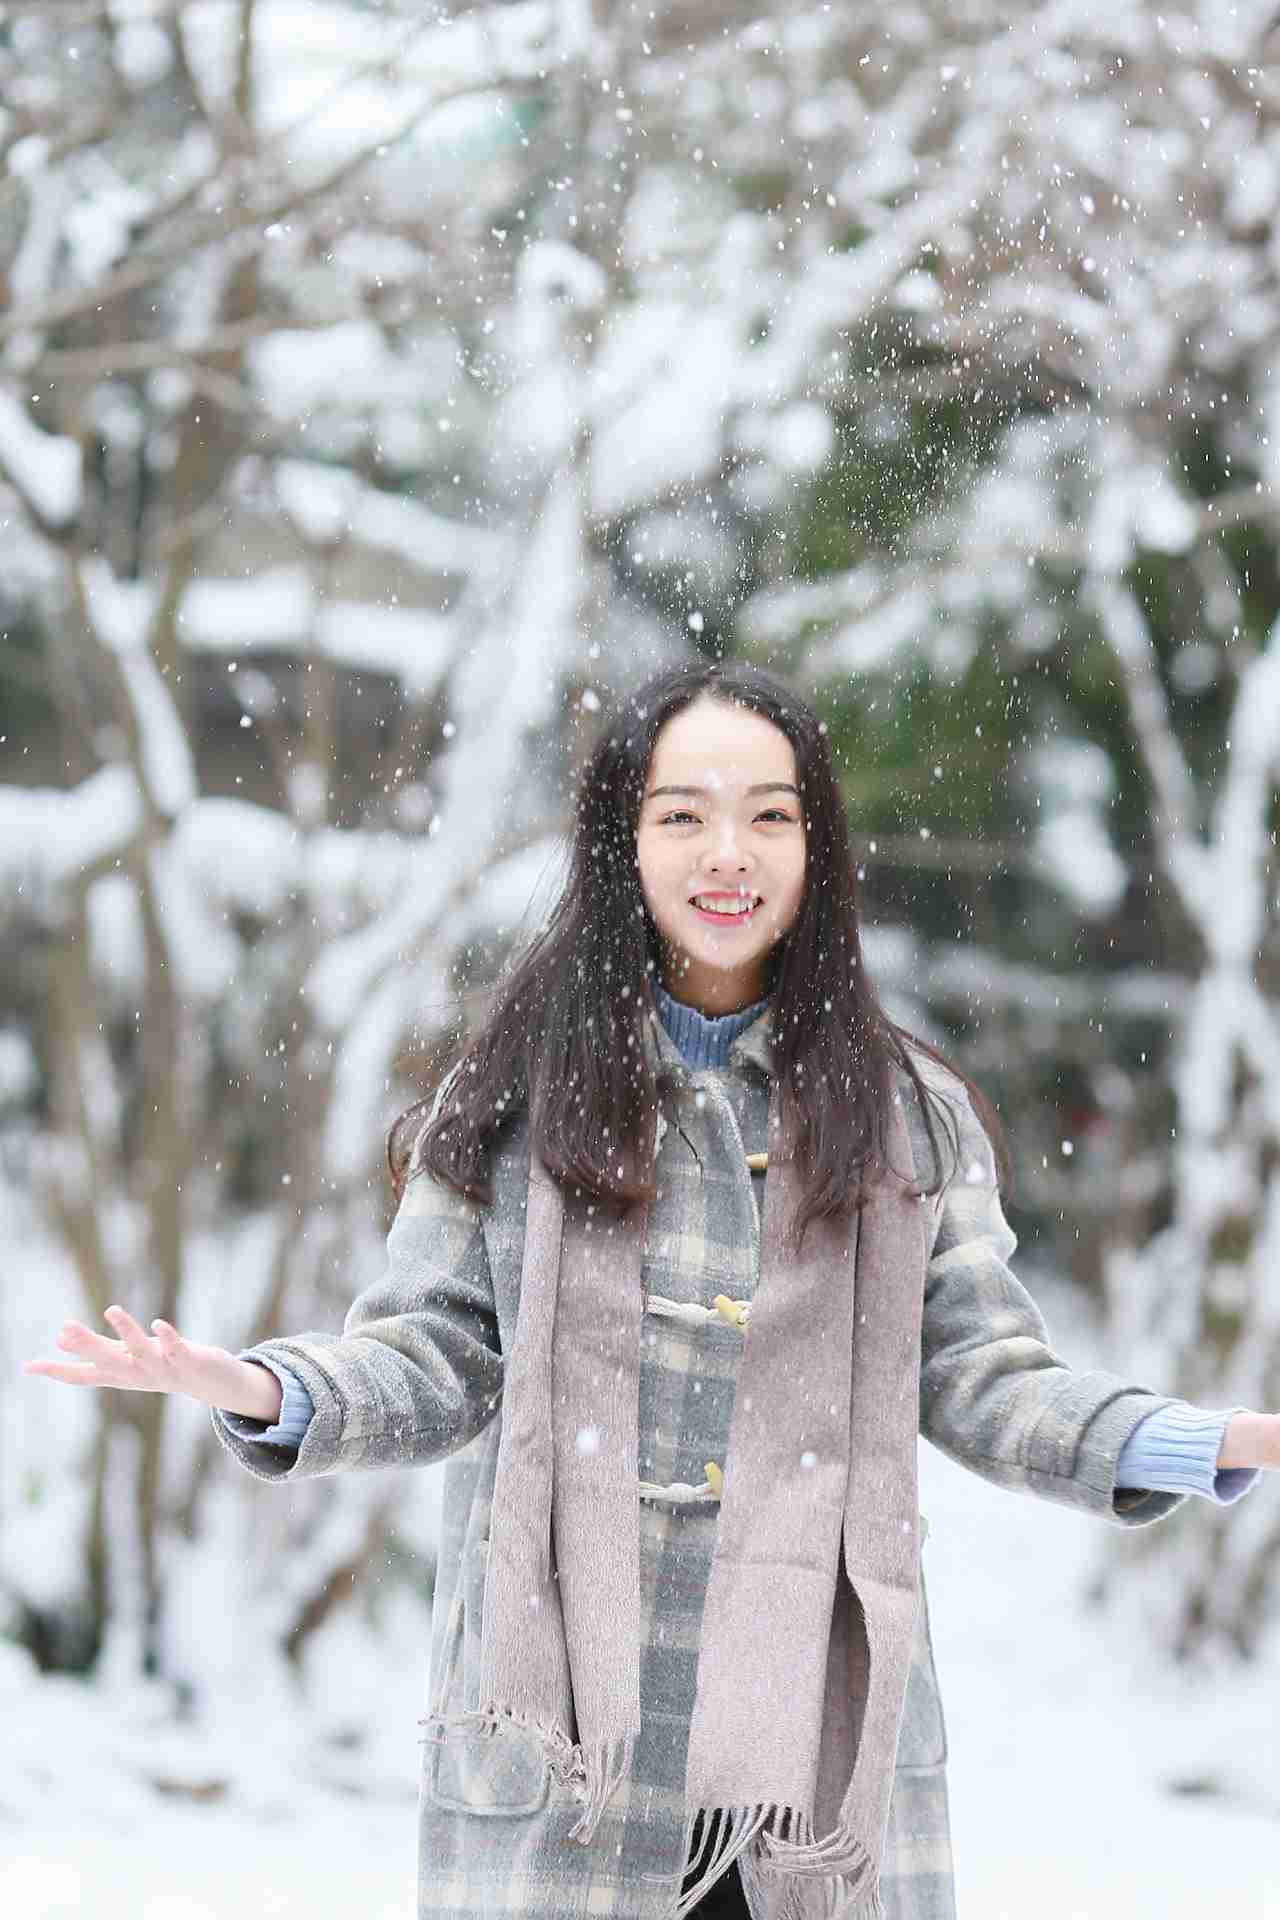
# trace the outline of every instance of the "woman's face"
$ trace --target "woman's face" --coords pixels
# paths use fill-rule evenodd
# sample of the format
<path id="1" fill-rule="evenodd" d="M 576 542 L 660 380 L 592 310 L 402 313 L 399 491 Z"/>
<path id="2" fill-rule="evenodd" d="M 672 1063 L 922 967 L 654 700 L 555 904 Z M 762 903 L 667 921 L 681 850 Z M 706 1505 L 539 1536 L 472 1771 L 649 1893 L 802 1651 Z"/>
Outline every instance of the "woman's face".
<path id="1" fill-rule="evenodd" d="M 661 727 L 652 754 L 637 833 L 637 852 L 643 896 L 661 943 L 663 985 L 673 997 L 710 1016 L 737 1010 L 763 997 L 767 955 L 796 921 L 804 888 L 806 839 L 793 750 L 786 736 L 768 720 L 747 709 L 703 695 Z M 715 914 L 714 904 L 747 907 L 748 913 Z M 710 910 L 694 903 L 711 898 Z"/>

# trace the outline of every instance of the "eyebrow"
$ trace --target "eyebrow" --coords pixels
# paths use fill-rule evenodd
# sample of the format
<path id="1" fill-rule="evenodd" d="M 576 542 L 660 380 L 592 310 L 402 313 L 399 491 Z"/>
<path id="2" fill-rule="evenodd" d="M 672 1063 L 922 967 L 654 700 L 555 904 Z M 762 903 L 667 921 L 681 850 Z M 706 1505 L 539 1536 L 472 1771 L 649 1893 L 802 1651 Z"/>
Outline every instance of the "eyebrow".
<path id="1" fill-rule="evenodd" d="M 674 795 L 707 797 L 708 788 L 690 785 L 667 785 L 651 789 L 646 798 L 652 798 L 664 795 Z M 799 797 L 798 788 L 789 783 L 759 783 L 746 789 L 748 796 L 776 792 L 787 792 Z"/>

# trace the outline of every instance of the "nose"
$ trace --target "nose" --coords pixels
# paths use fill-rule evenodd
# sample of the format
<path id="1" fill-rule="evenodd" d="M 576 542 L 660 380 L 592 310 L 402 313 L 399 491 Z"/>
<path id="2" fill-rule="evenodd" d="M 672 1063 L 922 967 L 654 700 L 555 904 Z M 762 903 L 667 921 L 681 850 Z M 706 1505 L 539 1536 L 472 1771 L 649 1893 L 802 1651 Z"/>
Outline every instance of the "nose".
<path id="1" fill-rule="evenodd" d="M 752 863 L 746 851 L 738 845 L 736 829 L 732 822 L 725 822 L 716 834 L 714 843 L 706 855 L 703 863 L 705 871 L 710 875 L 720 876 L 730 873 L 736 876 L 748 871 Z"/>

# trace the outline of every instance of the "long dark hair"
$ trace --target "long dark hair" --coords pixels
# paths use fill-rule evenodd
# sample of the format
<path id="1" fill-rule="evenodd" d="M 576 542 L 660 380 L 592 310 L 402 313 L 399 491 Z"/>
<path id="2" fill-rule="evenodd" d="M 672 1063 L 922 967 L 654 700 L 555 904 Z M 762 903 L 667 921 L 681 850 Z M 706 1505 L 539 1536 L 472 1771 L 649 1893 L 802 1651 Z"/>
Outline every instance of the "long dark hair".
<path id="1" fill-rule="evenodd" d="M 860 940 L 857 871 L 824 727 L 811 707 L 778 677 L 747 663 L 690 662 L 659 673 L 620 699 L 582 773 L 577 791 L 568 878 L 547 922 L 496 983 L 491 1012 L 460 1054 L 434 1118 L 429 1098 L 412 1105 L 392 1127 L 387 1154 L 397 1200 L 411 1165 L 485 1207 L 492 1203 L 489 1148 L 513 1113 L 528 1110 L 531 1141 L 552 1177 L 618 1209 L 654 1197 L 653 1142 L 659 1090 L 641 1038 L 651 979 L 661 979 L 658 934 L 642 896 L 635 840 L 651 756 L 663 724 L 703 695 L 741 705 L 773 723 L 792 744 L 806 828 L 806 881 L 796 922 L 767 959 L 766 989 L 773 1013 L 773 1066 L 791 1126 L 802 1191 L 795 1224 L 798 1242 L 813 1218 L 854 1212 L 888 1168 L 887 1135 L 895 1062 L 908 1072 L 922 1103 L 935 1161 L 932 1195 L 946 1178 L 928 1095 L 907 1044 L 941 1062 L 963 1082 L 993 1145 L 1002 1185 L 1009 1178 L 1009 1159 L 1000 1123 L 986 1098 L 943 1054 L 887 1018 L 867 973 Z"/>

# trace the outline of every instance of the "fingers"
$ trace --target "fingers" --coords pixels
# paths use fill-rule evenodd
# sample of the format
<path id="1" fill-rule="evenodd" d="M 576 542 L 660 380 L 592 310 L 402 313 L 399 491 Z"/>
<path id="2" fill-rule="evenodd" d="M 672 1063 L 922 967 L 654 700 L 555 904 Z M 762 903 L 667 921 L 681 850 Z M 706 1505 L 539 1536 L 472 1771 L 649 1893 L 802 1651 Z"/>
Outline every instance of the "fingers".
<path id="1" fill-rule="evenodd" d="M 101 1335 L 79 1322 L 70 1319 L 64 1322 L 55 1344 L 70 1353 L 83 1356 L 84 1364 L 32 1361 L 24 1363 L 24 1372 L 41 1374 L 68 1384 L 95 1385 L 122 1384 L 135 1374 L 135 1368 L 154 1371 L 159 1355 L 156 1342 L 149 1342 L 135 1321 L 117 1304 L 104 1311 L 104 1317 L 120 1336 L 117 1340 Z"/>
<path id="2" fill-rule="evenodd" d="M 108 1353 L 119 1352 L 119 1343 L 96 1334 L 82 1323 L 67 1321 L 63 1325 L 56 1342 L 59 1347 L 99 1358 L 105 1358 Z"/>
<path id="3" fill-rule="evenodd" d="M 25 1361 L 24 1373 L 42 1375 L 72 1385 L 119 1386 L 166 1391 L 172 1381 L 171 1366 L 184 1358 L 184 1342 L 170 1323 L 156 1319 L 152 1323 L 154 1337 L 149 1338 L 137 1321 L 116 1303 L 102 1315 L 118 1338 L 104 1337 L 76 1320 L 65 1321 L 55 1343 L 60 1348 L 83 1357 L 83 1365 L 67 1362 Z"/>
<path id="4" fill-rule="evenodd" d="M 23 1363 L 23 1373 L 45 1376 L 67 1384 L 100 1386 L 104 1384 L 103 1364 L 122 1354 L 120 1343 L 95 1334 L 80 1323 L 68 1320 L 63 1325 L 55 1344 L 71 1353 L 80 1353 L 86 1356 L 84 1363 L 30 1360 Z"/>
<path id="5" fill-rule="evenodd" d="M 168 1361 L 177 1358 L 183 1343 L 176 1330 L 166 1321 L 156 1319 L 151 1322 L 152 1331 L 160 1347 L 162 1356 Z"/>
<path id="6" fill-rule="evenodd" d="M 122 1342 L 96 1333 L 81 1323 L 70 1320 L 64 1323 L 56 1342 L 59 1347 L 81 1354 L 101 1366 L 128 1361 L 128 1353 Z"/>
<path id="7" fill-rule="evenodd" d="M 23 1373 L 47 1377 L 63 1383 L 82 1386 L 100 1386 L 104 1384 L 99 1370 L 94 1364 L 75 1365 L 68 1363 L 37 1361 L 25 1361 L 23 1365 Z"/>
<path id="8" fill-rule="evenodd" d="M 144 1363 L 153 1358 L 153 1347 L 147 1336 L 135 1320 L 120 1305 L 113 1305 L 104 1311 L 104 1317 L 119 1336 L 133 1358 Z"/>

